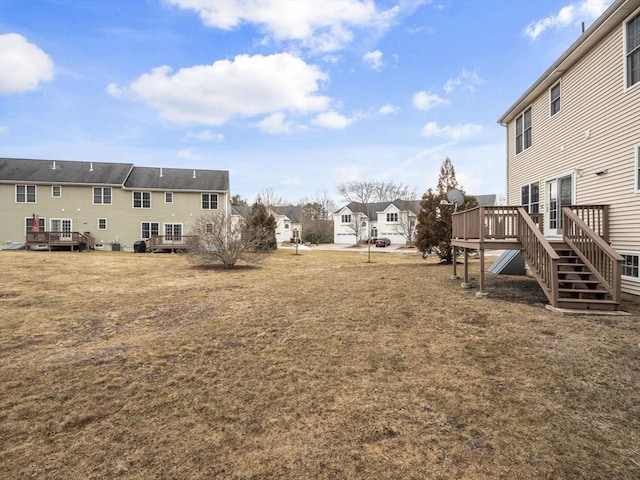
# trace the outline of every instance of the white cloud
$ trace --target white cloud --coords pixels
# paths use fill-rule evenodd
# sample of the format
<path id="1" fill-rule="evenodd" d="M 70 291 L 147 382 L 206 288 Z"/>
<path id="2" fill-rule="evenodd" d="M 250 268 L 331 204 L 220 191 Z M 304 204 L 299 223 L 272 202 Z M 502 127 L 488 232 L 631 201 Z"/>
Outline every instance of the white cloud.
<path id="1" fill-rule="evenodd" d="M 212 132 L 211 130 L 202 130 L 204 131 L 195 132 L 189 131 L 186 135 L 186 139 L 194 139 L 202 141 L 221 143 L 224 141 L 224 134 Z"/>
<path id="2" fill-rule="evenodd" d="M 457 77 L 449 79 L 445 84 L 443 88 L 448 95 L 458 88 L 469 91 L 474 92 L 477 86 L 482 85 L 484 81 L 475 71 L 471 72 L 464 69 Z"/>
<path id="3" fill-rule="evenodd" d="M 187 148 L 177 152 L 178 159 L 179 158 L 185 160 L 200 160 L 202 157 L 198 154 L 193 151 L 192 148 Z"/>
<path id="4" fill-rule="evenodd" d="M 312 124 L 326 128 L 331 129 L 340 130 L 344 130 L 351 124 L 355 121 L 355 119 L 346 117 L 334 111 L 330 111 L 319 114 L 316 118 L 311 121 Z"/>
<path id="5" fill-rule="evenodd" d="M 568 26 L 576 23 L 579 21 L 592 20 L 601 15 L 612 2 L 609 0 L 585 0 L 570 4 L 561 8 L 557 14 L 532 22 L 525 28 L 524 32 L 530 39 L 535 40 L 545 31 L 550 28 L 559 28 Z"/>
<path id="6" fill-rule="evenodd" d="M 2 73 L 0 77 L 0 95 L 19 93 L 36 89 L 40 83 L 52 80 L 54 75 L 54 64 L 51 58 L 37 46 L 31 43 L 22 35 L 16 33 L 0 34 L 0 65 L 2 65 Z"/>
<path id="7" fill-rule="evenodd" d="M 319 95 L 320 83 L 327 80 L 327 76 L 317 68 L 288 53 L 282 53 L 267 56 L 257 55 L 238 55 L 232 60 L 219 60 L 210 65 L 202 65 L 181 69 L 173 74 L 170 67 L 162 66 L 142 75 L 125 88 L 112 84 L 107 87 L 107 91 L 114 96 L 125 96 L 145 102 L 158 110 L 162 117 L 175 122 L 220 125 L 234 117 L 252 117 L 282 111 L 293 111 L 301 113 L 311 113 L 325 110 L 332 100 L 328 97 Z"/>
<path id="8" fill-rule="evenodd" d="M 429 122 L 423 127 L 422 134 L 428 137 L 444 137 L 453 140 L 458 140 L 478 133 L 483 130 L 481 125 L 468 123 L 451 126 L 446 125 L 440 128 L 436 122 Z"/>
<path id="9" fill-rule="evenodd" d="M 291 133 L 293 127 L 293 123 L 289 121 L 285 121 L 285 115 L 281 112 L 277 112 L 267 117 L 258 123 L 258 126 L 263 132 L 271 134 L 286 133 Z"/>
<path id="10" fill-rule="evenodd" d="M 426 111 L 437 106 L 443 105 L 447 105 L 449 101 L 440 97 L 436 94 L 428 93 L 424 91 L 420 91 L 414 95 L 412 100 L 414 107 L 420 110 Z"/>
<path id="11" fill-rule="evenodd" d="M 197 12 L 204 24 L 211 27 L 227 30 L 233 29 L 244 23 L 259 25 L 267 35 L 278 41 L 297 41 L 303 46 L 316 51 L 327 52 L 342 49 L 354 39 L 353 30 L 366 28 L 382 31 L 388 30 L 400 12 L 400 6 L 395 6 L 385 11 L 378 11 L 374 2 L 370 0 L 361 1 L 355 0 L 326 1 L 300 0 L 284 2 L 280 0 L 246 0 L 224 1 L 182 0 L 165 0 L 170 4 Z"/>
<path id="12" fill-rule="evenodd" d="M 399 111 L 399 108 L 391 104 L 384 104 L 378 111 L 379 114 L 386 115 L 395 113 Z"/>
<path id="13" fill-rule="evenodd" d="M 374 50 L 376 51 L 366 53 L 363 57 L 363 59 L 372 69 L 376 70 L 380 70 L 383 64 L 382 61 L 382 52 L 378 50 Z"/>

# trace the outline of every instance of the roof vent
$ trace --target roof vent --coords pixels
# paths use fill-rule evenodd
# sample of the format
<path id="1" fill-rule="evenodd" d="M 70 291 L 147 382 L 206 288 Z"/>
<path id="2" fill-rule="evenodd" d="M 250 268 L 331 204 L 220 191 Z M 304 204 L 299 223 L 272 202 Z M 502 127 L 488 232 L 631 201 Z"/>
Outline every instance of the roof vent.
<path id="1" fill-rule="evenodd" d="M 90 167 L 89 171 L 92 172 L 93 172 L 93 164 L 94 163 L 90 162 Z"/>
<path id="2" fill-rule="evenodd" d="M 52 170 L 56 170 L 56 163 L 54 160 L 52 163 Z"/>
<path id="3" fill-rule="evenodd" d="M 196 176 L 196 171 L 194 168 L 193 173 L 192 179 L 193 177 L 195 180 Z"/>
<path id="4" fill-rule="evenodd" d="M 161 166 L 159 176 L 162 177 L 163 177 L 163 170 Z"/>

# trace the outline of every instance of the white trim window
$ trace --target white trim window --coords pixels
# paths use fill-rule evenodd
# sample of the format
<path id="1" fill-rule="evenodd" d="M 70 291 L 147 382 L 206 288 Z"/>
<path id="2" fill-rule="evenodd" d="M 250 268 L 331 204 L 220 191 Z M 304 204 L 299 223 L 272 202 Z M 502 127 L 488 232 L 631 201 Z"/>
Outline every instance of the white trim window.
<path id="1" fill-rule="evenodd" d="M 559 81 L 555 85 L 550 88 L 549 92 L 550 112 L 550 116 L 553 116 L 561 111 L 561 86 Z"/>
<path id="2" fill-rule="evenodd" d="M 141 191 L 132 191 L 133 204 L 133 208 L 140 208 L 147 209 L 151 208 L 151 192 Z"/>
<path id="3" fill-rule="evenodd" d="M 387 213 L 386 216 L 386 222 L 389 223 L 398 222 L 398 213 L 396 212 L 392 212 L 394 213 Z"/>
<path id="4" fill-rule="evenodd" d="M 98 222 L 97 226 L 98 230 L 107 230 L 107 219 L 105 218 L 98 218 Z"/>
<path id="5" fill-rule="evenodd" d="M 52 185 L 51 188 L 51 194 L 52 198 L 61 198 L 62 196 L 62 187 L 59 185 Z"/>
<path id="6" fill-rule="evenodd" d="M 174 197 L 173 192 L 165 192 L 164 195 L 164 202 L 167 203 L 173 203 Z"/>
<path id="7" fill-rule="evenodd" d="M 341 215 L 341 223 L 346 224 L 350 224 L 352 220 L 351 215 L 349 214 L 345 214 Z"/>
<path id="8" fill-rule="evenodd" d="M 532 107 L 527 107 L 516 119 L 515 128 L 516 126 L 516 135 L 515 139 L 516 147 L 516 154 L 520 153 L 524 150 L 532 146 Z"/>
<path id="9" fill-rule="evenodd" d="M 640 193 L 640 145 L 635 146 L 635 191 L 636 193 Z"/>
<path id="10" fill-rule="evenodd" d="M 625 67 L 626 87 L 630 88 L 640 83 L 640 11 L 637 11 L 634 16 L 625 22 Z"/>
<path id="11" fill-rule="evenodd" d="M 635 281 L 640 282 L 640 253 L 636 252 L 620 252 L 620 254 L 623 258 L 622 267 L 622 278 Z"/>
<path id="12" fill-rule="evenodd" d="M 112 191 L 111 187 L 93 187 L 93 205 L 111 205 L 112 201 Z"/>
<path id="13" fill-rule="evenodd" d="M 15 185 L 15 203 L 37 203 L 37 190 L 36 185 Z"/>
<path id="14" fill-rule="evenodd" d="M 201 208 L 204 210 L 218 210 L 218 195 L 213 193 L 209 194 L 210 193 L 202 193 L 202 199 Z"/>
<path id="15" fill-rule="evenodd" d="M 141 238 L 145 240 L 149 239 L 154 236 L 159 236 L 159 222 L 141 222 Z"/>

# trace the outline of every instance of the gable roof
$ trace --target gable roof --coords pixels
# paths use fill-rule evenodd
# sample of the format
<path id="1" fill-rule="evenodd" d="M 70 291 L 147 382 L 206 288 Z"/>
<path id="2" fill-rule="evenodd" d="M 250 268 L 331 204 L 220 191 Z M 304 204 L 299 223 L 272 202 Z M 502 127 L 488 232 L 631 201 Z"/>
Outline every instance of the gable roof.
<path id="1" fill-rule="evenodd" d="M 479 206 L 494 206 L 496 205 L 497 195 L 495 194 L 488 194 L 484 195 L 476 195 L 474 196 Z"/>
<path id="2" fill-rule="evenodd" d="M 410 211 L 418 215 L 420 208 L 420 200 L 403 200 L 397 199 L 393 201 L 377 202 L 364 204 L 360 202 L 351 202 L 345 206 L 342 207 L 334 213 L 339 213 L 347 207 L 351 212 L 360 212 L 365 213 L 369 212 L 374 215 L 378 212 L 381 212 L 387 209 L 390 205 L 394 205 L 401 211 Z"/>
<path id="3" fill-rule="evenodd" d="M 542 93 L 547 90 L 560 79 L 562 75 L 590 51 L 608 34 L 621 23 L 640 6 L 640 0 L 617 0 L 545 71 L 528 89 L 500 118 L 497 122 L 504 125 L 508 123 Z"/>
<path id="4" fill-rule="evenodd" d="M 301 223 L 302 217 L 302 207 L 293 205 L 289 205 L 285 206 L 274 206 L 270 207 L 271 211 L 276 214 L 285 216 L 292 222 L 297 223 Z"/>
<path id="5" fill-rule="evenodd" d="M 227 191 L 229 187 L 229 175 L 227 171 L 165 168 L 137 167 L 130 163 L 88 162 L 80 161 L 42 160 L 28 159 L 0 158 L 0 183 L 26 182 L 52 184 L 80 184 L 120 186 L 127 189 L 185 190 L 194 191 Z"/>

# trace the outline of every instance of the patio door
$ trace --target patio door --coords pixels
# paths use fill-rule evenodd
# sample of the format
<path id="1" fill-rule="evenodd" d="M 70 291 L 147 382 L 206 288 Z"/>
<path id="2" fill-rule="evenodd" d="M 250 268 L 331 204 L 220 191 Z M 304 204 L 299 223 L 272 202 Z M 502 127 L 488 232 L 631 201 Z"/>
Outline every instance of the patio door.
<path id="1" fill-rule="evenodd" d="M 562 236 L 562 206 L 573 205 L 573 174 L 561 177 L 547 181 L 546 186 L 546 195 L 545 236 L 550 237 L 557 237 Z"/>
<path id="2" fill-rule="evenodd" d="M 59 241 L 72 241 L 72 219 L 51 219 L 51 232 L 59 232 Z"/>
<path id="3" fill-rule="evenodd" d="M 176 242 L 178 243 L 182 243 L 182 224 L 165 224 L 165 243 L 172 243 Z"/>

